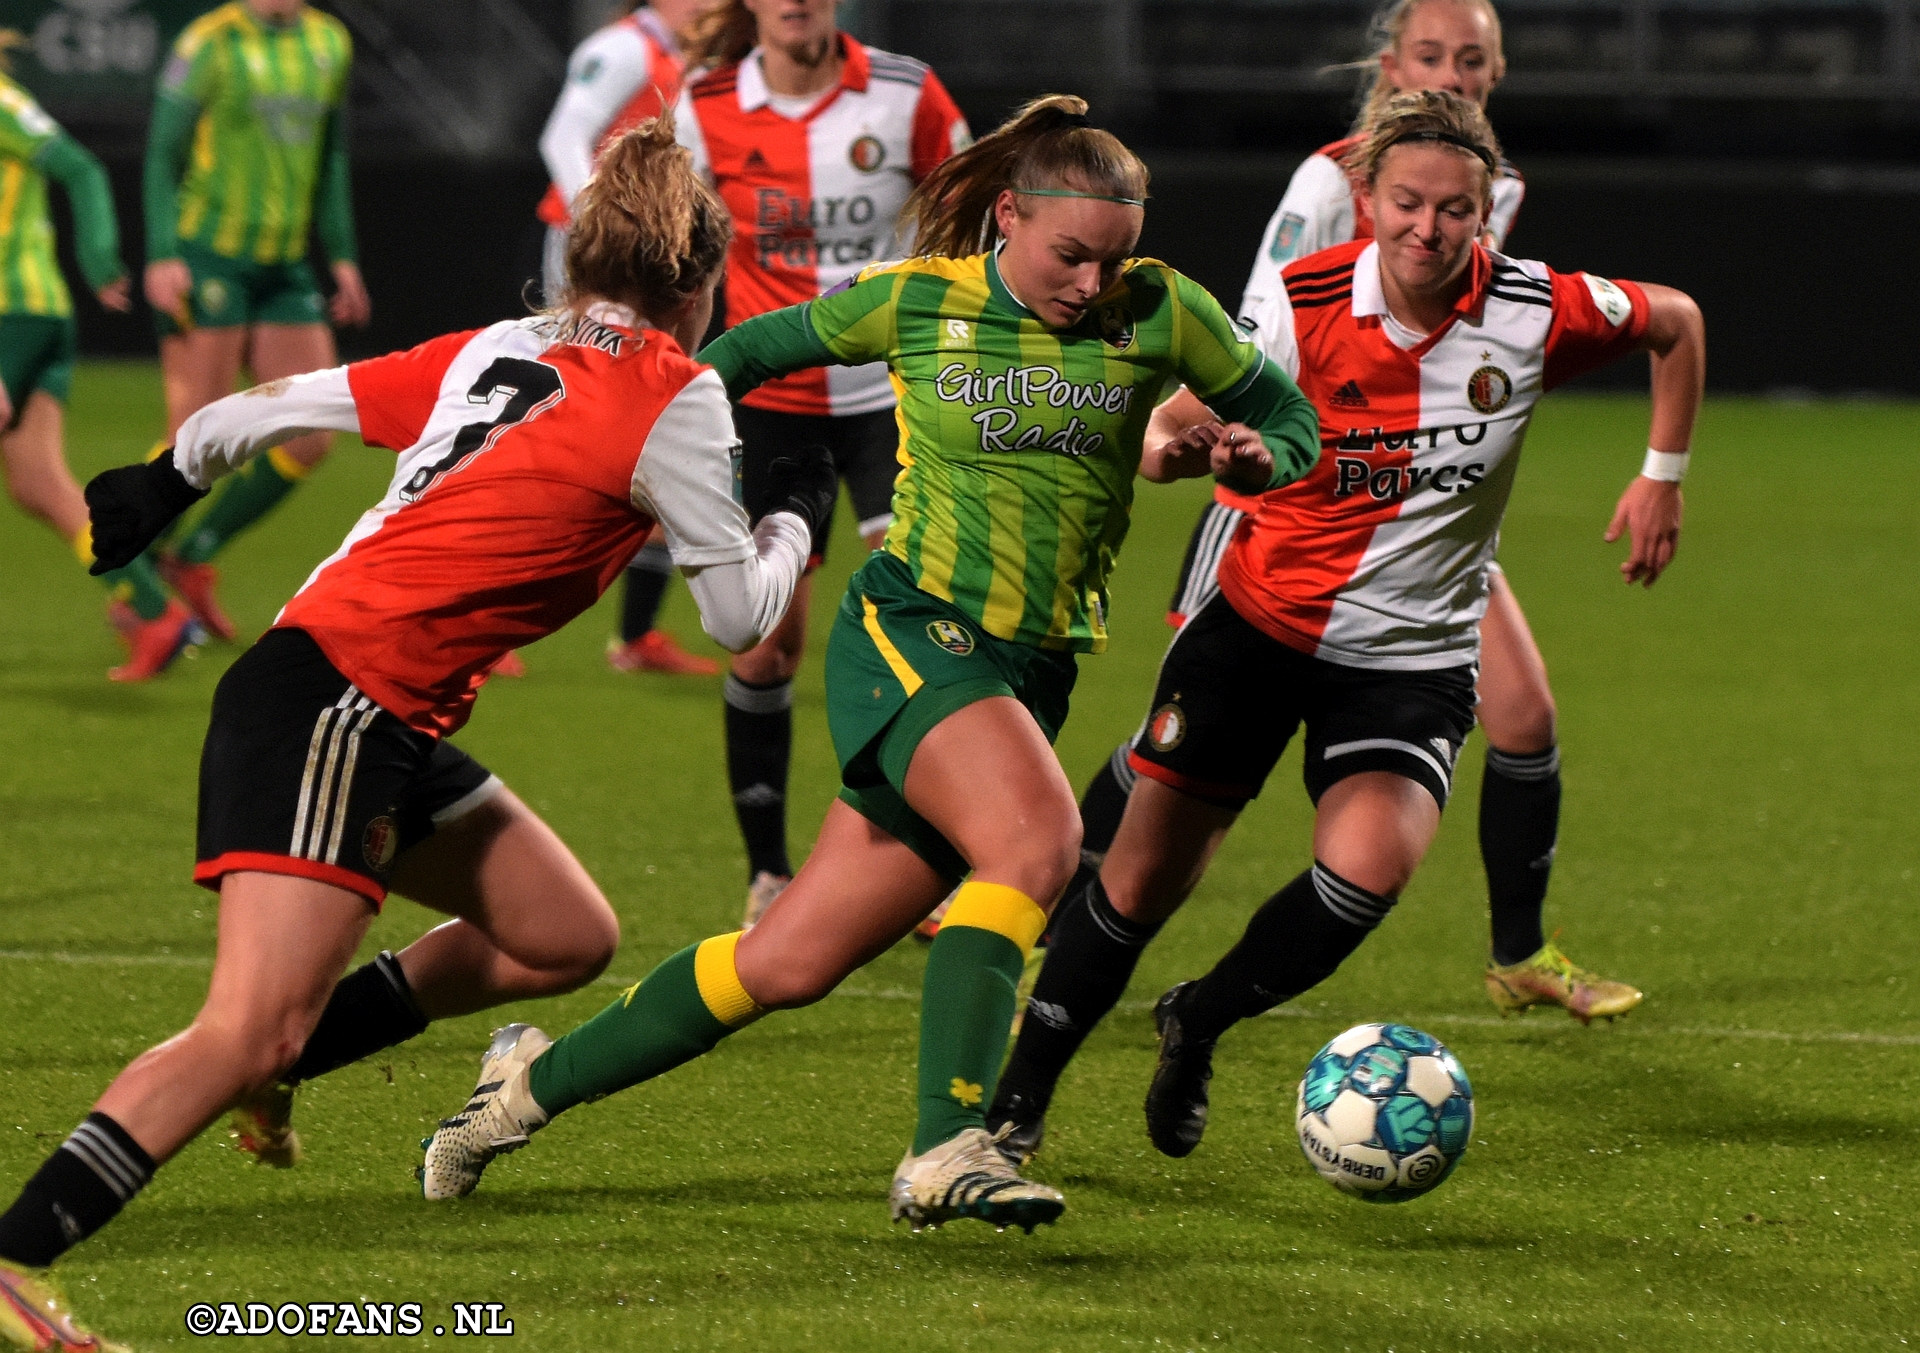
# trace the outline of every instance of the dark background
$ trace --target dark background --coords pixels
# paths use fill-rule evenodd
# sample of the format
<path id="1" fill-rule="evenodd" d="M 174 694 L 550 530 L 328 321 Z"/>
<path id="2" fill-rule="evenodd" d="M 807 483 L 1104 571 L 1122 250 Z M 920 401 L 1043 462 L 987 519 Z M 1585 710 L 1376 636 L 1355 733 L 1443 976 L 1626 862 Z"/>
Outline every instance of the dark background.
<path id="1" fill-rule="evenodd" d="M 1501 5 L 1511 71 L 1489 109 L 1529 189 L 1509 250 L 1556 266 L 1669 283 L 1695 295 L 1708 316 L 1711 387 L 1726 392 L 1920 394 L 1920 367 L 1892 337 L 1920 296 L 1920 0 L 1783 4 L 1757 0 L 1531 0 Z M 843 23 L 862 37 L 932 62 L 980 132 L 992 127 L 1025 97 L 1058 89 L 1086 94 L 1096 117 L 1142 151 L 1156 175 L 1142 251 L 1169 260 L 1236 305 L 1264 225 L 1298 159 L 1343 132 L 1356 106 L 1356 75 L 1326 68 L 1364 54 L 1368 7 L 1323 0 L 858 0 L 843 7 Z M 375 324 L 340 336 L 347 355 L 374 353 L 518 312 L 539 256 L 533 206 L 546 182 L 534 146 L 573 42 L 604 17 L 604 0 L 326 0 L 354 32 L 353 146 L 356 211 Z M 0 0 L 0 20 L 37 39 L 16 62 L 16 76 L 110 166 L 129 263 L 140 265 L 138 178 L 151 73 L 112 69 L 85 25 L 146 20 L 161 47 L 200 4 L 182 0 L 113 0 Z M 81 300 L 83 347 L 93 354 L 150 354 L 150 319 L 114 317 Z M 1644 374 L 1628 365 L 1586 378 L 1590 384 L 1636 385 Z M 121 42 L 133 67 L 142 51 L 138 34 Z"/>

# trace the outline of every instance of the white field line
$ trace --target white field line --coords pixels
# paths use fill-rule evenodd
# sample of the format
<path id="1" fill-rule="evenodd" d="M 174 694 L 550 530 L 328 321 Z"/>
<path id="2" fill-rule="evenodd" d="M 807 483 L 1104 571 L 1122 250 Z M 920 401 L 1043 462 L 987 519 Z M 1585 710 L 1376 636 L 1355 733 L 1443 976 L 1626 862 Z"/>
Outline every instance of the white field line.
<path id="1" fill-rule="evenodd" d="M 1623 1036 L 1666 1038 L 1698 1038 L 1804 1044 L 1852 1044 L 1874 1046 L 1920 1047 L 1920 1034 L 1895 1034 L 1857 1031 L 1782 1031 L 1747 1028 L 1695 1027 L 1643 1028 L 1630 1023 L 1610 1030 Z M 211 969 L 210 957 L 162 954 L 113 954 L 54 951 L 0 950 L 0 961 L 96 966 L 140 966 Z M 1486 1028 L 1517 1027 L 1516 1021 L 1498 1017 L 1438 1013 L 1405 1018 L 1416 1025 Z M 918 1002 L 920 992 L 896 987 L 872 988 L 842 986 L 831 993 L 835 997 L 872 1000 Z M 1344 1018 L 1321 1010 L 1284 1006 L 1266 1012 L 1271 1017 L 1324 1020 L 1333 1024 Z M 634 978 L 602 975 L 594 985 L 625 988 L 634 984 Z M 1150 1010 L 1153 1002 L 1121 1002 L 1119 1009 L 1137 1012 Z M 1551 1012 L 1542 1012 L 1542 1020 L 1552 1018 Z"/>

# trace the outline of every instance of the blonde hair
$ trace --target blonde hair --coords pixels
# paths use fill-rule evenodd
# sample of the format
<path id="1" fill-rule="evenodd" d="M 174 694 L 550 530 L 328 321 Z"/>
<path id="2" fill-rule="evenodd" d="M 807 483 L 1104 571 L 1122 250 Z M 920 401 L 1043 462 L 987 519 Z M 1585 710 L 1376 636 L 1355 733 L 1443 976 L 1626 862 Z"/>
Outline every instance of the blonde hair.
<path id="1" fill-rule="evenodd" d="M 721 0 L 709 5 L 694 23 L 684 52 L 686 70 L 690 72 L 738 63 L 758 44 L 757 20 L 742 0 Z"/>
<path id="2" fill-rule="evenodd" d="M 993 209 L 1002 191 L 1064 190 L 1145 202 L 1150 174 L 1143 162 L 1112 133 L 1086 125 L 1087 102 L 1075 96 L 1055 94 L 1032 100 L 999 128 L 943 162 L 915 187 L 902 210 L 902 234 L 910 233 L 920 254 L 961 258 L 990 250 L 1001 235 Z M 1023 202 L 1018 208 L 1023 218 L 1029 209 Z"/>
<path id="3" fill-rule="evenodd" d="M 1385 71 L 1381 58 L 1390 53 L 1401 59 L 1400 45 L 1414 12 L 1429 0 L 1393 0 L 1392 4 L 1375 14 L 1370 22 L 1368 32 L 1373 54 L 1349 68 L 1371 72 L 1371 82 L 1354 125 L 1354 131 L 1364 131 L 1378 117 L 1392 97 L 1400 92 Z M 1504 76 L 1505 65 L 1502 24 L 1491 0 L 1449 0 L 1449 2 L 1478 6 L 1487 16 L 1493 32 L 1495 47 L 1492 57 L 1495 82 Z"/>
<path id="4" fill-rule="evenodd" d="M 575 198 L 565 258 L 566 285 L 561 307 L 572 310 L 587 296 L 623 303 L 654 320 L 671 313 L 701 291 L 723 265 L 732 233 L 730 216 L 711 188 L 695 172 L 689 152 L 676 143 L 672 114 L 663 114 L 631 128 L 604 148 L 594 173 Z"/>
<path id="5" fill-rule="evenodd" d="M 1447 91 L 1425 90 L 1392 94 L 1368 128 L 1364 139 L 1348 154 L 1344 165 L 1350 175 L 1372 184 L 1388 149 L 1407 142 L 1450 146 L 1475 160 L 1482 172 L 1482 202 L 1488 199 L 1502 151 L 1484 111 L 1475 103 Z"/>

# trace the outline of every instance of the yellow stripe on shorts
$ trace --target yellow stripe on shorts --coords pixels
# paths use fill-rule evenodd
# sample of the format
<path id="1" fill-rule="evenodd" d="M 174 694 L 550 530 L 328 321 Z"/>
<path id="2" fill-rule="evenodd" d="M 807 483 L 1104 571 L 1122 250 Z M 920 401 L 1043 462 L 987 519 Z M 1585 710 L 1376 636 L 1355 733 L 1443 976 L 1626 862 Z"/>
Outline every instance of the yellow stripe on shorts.
<path id="1" fill-rule="evenodd" d="M 908 698 L 912 698 L 924 682 L 888 637 L 879 623 L 876 605 L 863 594 L 861 599 L 864 613 L 864 627 L 895 677 L 904 689 Z"/>
<path id="2" fill-rule="evenodd" d="M 697 988 L 702 1000 L 716 1019 L 729 1028 L 738 1028 L 764 1013 L 740 983 L 735 964 L 735 950 L 744 930 L 706 939 L 696 949 L 694 963 Z"/>
<path id="3" fill-rule="evenodd" d="M 1023 954 L 1029 953 L 1046 926 L 1047 912 L 1033 899 L 1014 887 L 987 882 L 969 881 L 960 887 L 941 922 L 942 929 L 958 926 L 978 928 L 1002 935 L 1019 946 Z"/>

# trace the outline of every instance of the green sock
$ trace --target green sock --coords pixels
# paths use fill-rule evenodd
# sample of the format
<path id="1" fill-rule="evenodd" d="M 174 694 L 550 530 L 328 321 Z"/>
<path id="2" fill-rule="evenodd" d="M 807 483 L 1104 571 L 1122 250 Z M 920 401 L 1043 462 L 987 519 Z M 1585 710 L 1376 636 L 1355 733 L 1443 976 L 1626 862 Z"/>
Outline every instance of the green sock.
<path id="1" fill-rule="evenodd" d="M 180 543 L 176 552 L 184 562 L 197 564 L 209 562 L 228 542 L 271 510 L 305 477 L 299 464 L 276 450 L 257 457 L 220 483 Z"/>
<path id="2" fill-rule="evenodd" d="M 918 1120 L 912 1151 L 918 1155 L 968 1129 L 984 1127 L 984 1108 L 991 1100 L 1009 1037 L 1024 956 L 1021 946 L 1002 933 L 969 925 L 953 925 L 951 909 L 930 946 L 924 978 L 918 1081 Z"/>
<path id="3" fill-rule="evenodd" d="M 529 1067 L 529 1089 L 535 1101 L 552 1117 L 583 1102 L 597 1099 L 660 1075 L 707 1052 L 761 1013 L 739 986 L 731 955 L 739 932 L 705 941 L 674 954 L 599 1014 L 559 1039 Z"/>
<path id="4" fill-rule="evenodd" d="M 123 600 L 144 620 L 149 621 L 159 618 L 167 609 L 168 595 L 149 557 L 143 554 L 124 567 L 99 576 L 116 599 Z"/>

